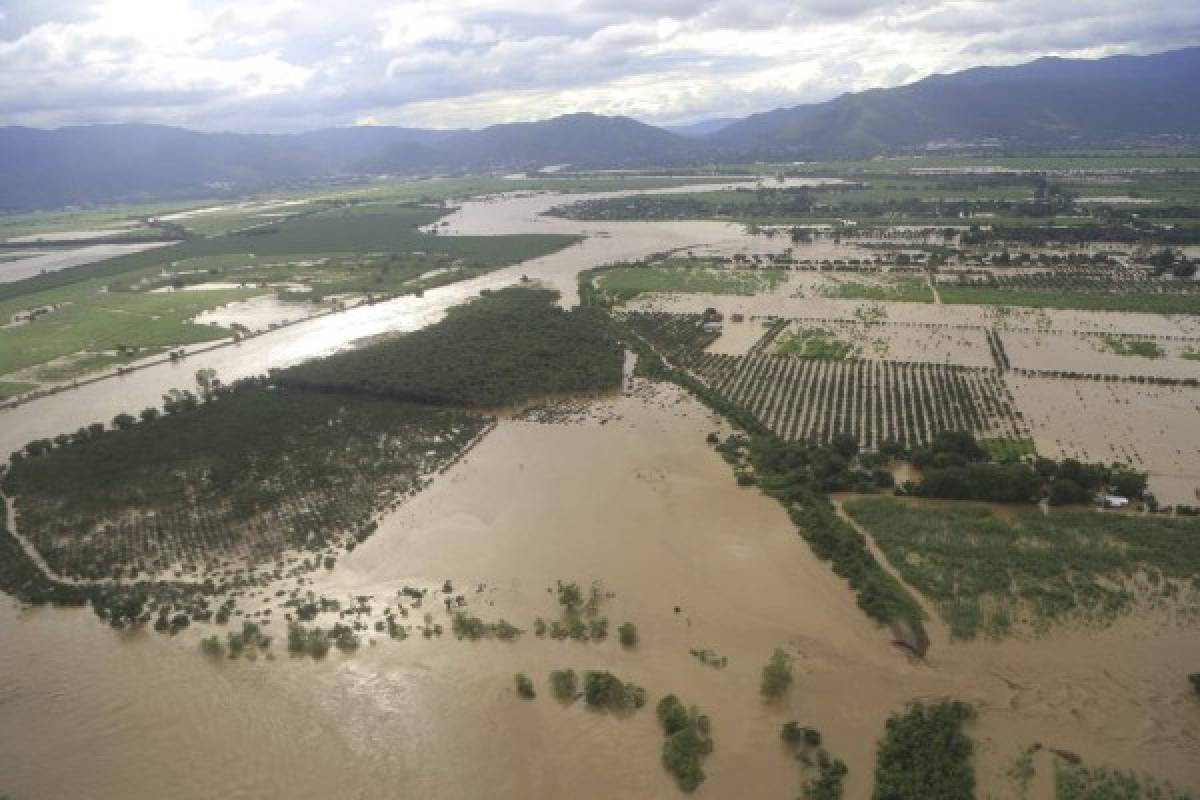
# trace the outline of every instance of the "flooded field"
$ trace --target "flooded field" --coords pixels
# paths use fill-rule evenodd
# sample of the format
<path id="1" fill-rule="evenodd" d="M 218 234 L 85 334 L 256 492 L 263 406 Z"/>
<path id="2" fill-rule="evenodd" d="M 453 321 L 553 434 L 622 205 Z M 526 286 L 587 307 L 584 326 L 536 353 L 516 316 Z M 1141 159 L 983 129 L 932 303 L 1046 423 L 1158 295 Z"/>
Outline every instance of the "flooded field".
<path id="1" fill-rule="evenodd" d="M 1070 457 L 1085 461 L 1109 463 L 1115 461 L 1129 464 L 1148 471 L 1152 490 L 1161 503 L 1195 505 L 1200 501 L 1200 442 L 1195 435 L 1196 418 L 1200 411 L 1200 390 L 1186 387 L 1104 382 L 1010 375 L 1006 378 L 1019 408 L 1023 409 L 1039 452 L 1053 458 Z"/>
<path id="2" fill-rule="evenodd" d="M 545 682 L 548 670 L 606 668 L 647 688 L 651 702 L 671 691 L 711 714 L 716 748 L 705 764 L 709 777 L 698 796 L 792 796 L 800 783 L 800 769 L 777 740 L 780 723 L 793 718 L 821 729 L 828 749 L 849 764 L 847 797 L 868 796 L 876 739 L 888 714 L 915 698 L 957 697 L 978 704 L 981 718 L 973 725 L 981 794 L 1008 795 L 1006 771 L 1022 749 L 1035 741 L 1082 754 L 1089 763 L 1146 769 L 1191 789 L 1200 788 L 1200 740 L 1184 696 L 1186 674 L 1200 658 L 1200 639 L 1157 618 L 1136 619 L 1103 632 L 1068 631 L 1040 640 L 954 645 L 936 624 L 929 660 L 915 663 L 857 609 L 852 593 L 801 541 L 779 505 L 752 489 L 739 489 L 703 435 L 719 426 L 703 408 L 674 389 L 638 389 L 565 426 L 507 419 L 464 460 L 384 522 L 379 531 L 312 586 L 323 595 L 386 597 L 402 585 L 438 585 L 451 578 L 475 614 L 529 628 L 534 616 L 553 617 L 555 580 L 600 581 L 613 596 L 601 608 L 614 624 L 629 619 L 640 628 L 639 646 L 538 639 L 528 632 L 515 642 L 377 638 L 350 657 L 334 652 L 322 662 L 288 658 L 277 644 L 275 660 L 213 662 L 197 653 L 198 634 L 121 636 L 104 629 L 87 612 L 0 610 L 5 646 L 0 671 L 0 774 L 12 795 L 159 797 L 264 796 L 383 798 L 392 796 L 641 798 L 674 794 L 658 760 L 662 737 L 650 708 L 619 715 L 553 701 Z M 781 703 L 765 704 L 757 692 L 760 667 L 777 645 L 796 657 L 796 684 Z M 522 701 L 511 688 L 517 670 L 534 677 L 539 697 Z M 724 669 L 702 664 L 687 652 L 701 647 L 729 657 Z"/>
<path id="3" fill-rule="evenodd" d="M 662 738 L 652 704 L 671 691 L 711 715 L 715 744 L 701 798 L 796 796 L 804 773 L 779 741 L 779 726 L 792 718 L 822 731 L 826 749 L 849 764 L 846 797 L 869 797 L 876 743 L 888 716 L 912 700 L 951 697 L 975 704 L 979 797 L 1016 797 L 1009 770 L 1022 751 L 1035 742 L 1081 755 L 1087 764 L 1145 771 L 1200 792 L 1200 727 L 1185 677 L 1200 665 L 1200 636 L 1164 614 L 1142 613 L 1102 630 L 1060 629 L 1040 638 L 954 643 L 936 618 L 928 624 L 933 646 L 925 662 L 913 659 L 862 613 L 846 583 L 813 555 L 780 505 L 753 488 L 743 488 L 704 437 L 725 425 L 675 387 L 636 382 L 623 394 L 584 405 L 560 424 L 506 417 L 466 457 L 381 521 L 377 532 L 305 587 L 350 604 L 359 596 L 383 606 L 403 586 L 455 585 L 473 613 L 490 622 L 503 618 L 527 631 L 515 642 L 412 636 L 404 642 L 367 631 L 358 653 L 315 660 L 287 656 L 280 601 L 266 590 L 253 601 L 275 612 L 273 658 L 211 660 L 198 652 L 202 629 L 166 636 L 113 633 L 86 611 L 0 609 L 0 797 L 240 798 L 533 797 L 640 798 L 676 795 L 659 761 Z M 0 452 L 153 404 L 171 387 L 193 387 L 196 370 L 210 367 L 226 382 L 336 351 L 364 337 L 423 327 L 477 292 L 529 278 L 577 300 L 576 274 L 583 268 L 670 252 L 727 256 L 792 252 L 799 258 L 857 258 L 859 245 L 754 236 L 728 222 L 578 222 L 541 214 L 582 195 L 534 193 L 470 200 L 438 226 L 440 234 L 585 233 L 581 244 L 462 283 L 298 322 L 297 307 L 268 294 L 209 313 L 201 321 L 245 324 L 269 332 L 0 411 Z M 830 277 L 797 272 L 773 292 L 756 295 L 642 295 L 628 307 L 696 313 L 713 306 L 727 317 L 724 330 L 708 352 L 742 356 L 761 339 L 767 315 L 828 329 L 872 360 L 994 367 L 987 330 L 1003 331 L 1014 368 L 1104 370 L 1142 361 L 1094 348 L 1099 336 L 1120 332 L 1161 338 L 1173 376 L 1196 375 L 1178 337 L 1200 337 L 1197 317 L 890 302 L 829 296 Z M 1192 388 L 1009 375 L 1002 377 L 1043 455 L 1140 465 L 1162 503 L 1196 503 L 1200 456 L 1194 437 L 1200 394 Z M 557 580 L 604 584 L 604 616 L 639 627 L 637 648 L 534 637 L 533 620 L 557 614 L 553 588 Z M 554 701 L 545 680 L 550 669 L 607 669 L 646 688 L 648 708 L 616 714 Z M 765 704 L 758 692 L 762 666 L 776 646 L 795 657 L 795 685 L 781 702 Z M 1052 798 L 1050 758 L 1039 755 L 1029 798 Z M 527 702 L 512 689 L 516 671 L 532 677 L 539 697 Z M 689 650 L 707 650 L 729 659 L 722 668 L 702 663 Z M 449 629 L 449 616 L 434 602 L 427 610 Z"/>
<path id="4" fill-rule="evenodd" d="M 58 250 L 9 261 L 0 261 L 0 283 L 17 281 L 44 273 L 62 270 L 124 255 L 173 244 L 173 242 L 148 242 L 129 244 L 97 244 L 71 249 Z"/>

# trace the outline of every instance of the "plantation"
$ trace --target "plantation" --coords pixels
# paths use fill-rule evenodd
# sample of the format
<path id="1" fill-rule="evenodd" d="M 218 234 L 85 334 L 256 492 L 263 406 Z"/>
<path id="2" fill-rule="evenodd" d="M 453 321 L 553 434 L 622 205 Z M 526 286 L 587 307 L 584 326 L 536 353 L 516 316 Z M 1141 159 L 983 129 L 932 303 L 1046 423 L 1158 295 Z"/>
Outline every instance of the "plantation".
<path id="1" fill-rule="evenodd" d="M 462 413 L 401 406 L 384 400 L 271 390 L 251 383 L 226 392 L 203 404 L 181 393 L 167 404 L 174 412 L 119 420 L 119 430 L 96 426 L 56 442 L 34 442 L 14 461 L 3 483 L 6 494 L 17 499 L 18 527 L 59 574 L 97 579 L 177 569 L 192 572 L 228 555 L 243 555 L 254 561 L 272 559 L 289 549 L 317 550 L 346 544 L 370 532 L 369 517 L 405 495 L 420 490 L 426 475 L 446 465 L 486 428 L 486 420 Z"/>
<path id="2" fill-rule="evenodd" d="M 987 508 L 912 503 L 889 498 L 859 498 L 846 501 L 844 510 L 870 533 L 905 581 L 930 599 L 956 639 L 971 639 L 981 634 L 998 638 L 1024 630 L 1041 633 L 1052 625 L 1077 621 L 1103 626 L 1139 606 L 1165 606 L 1199 611 L 1200 521 L 1188 518 L 1103 514 L 1094 512 L 1022 510 L 1002 518 Z"/>
<path id="3" fill-rule="evenodd" d="M 1021 438 L 1022 427 L 1009 394 L 996 369 L 946 365 L 851 360 L 832 361 L 771 355 L 731 356 L 706 352 L 692 359 L 687 366 L 716 392 L 746 410 L 783 439 L 826 442 L 839 434 L 852 435 L 863 447 L 873 448 L 890 439 L 912 448 L 929 442 L 939 430 L 963 430 L 985 438 Z"/>
<path id="4" fill-rule="evenodd" d="M 583 308 L 565 311 L 553 304 L 557 294 L 549 290 L 503 289 L 450 310 L 444 320 L 427 328 L 281 371 L 274 376 L 281 386 L 371 395 L 400 400 L 441 405 L 494 407 L 519 403 L 541 395 L 603 391 L 620 385 L 623 358 L 622 349 L 594 310 Z"/>
<path id="5" fill-rule="evenodd" d="M 958 800 L 974 797 L 975 777 L 972 761 L 974 749 L 972 742 L 963 731 L 963 725 L 975 716 L 972 707 L 956 701 L 943 701 L 933 705 L 915 703 L 903 714 L 893 714 L 886 723 L 885 737 L 878 743 L 873 800 Z"/>

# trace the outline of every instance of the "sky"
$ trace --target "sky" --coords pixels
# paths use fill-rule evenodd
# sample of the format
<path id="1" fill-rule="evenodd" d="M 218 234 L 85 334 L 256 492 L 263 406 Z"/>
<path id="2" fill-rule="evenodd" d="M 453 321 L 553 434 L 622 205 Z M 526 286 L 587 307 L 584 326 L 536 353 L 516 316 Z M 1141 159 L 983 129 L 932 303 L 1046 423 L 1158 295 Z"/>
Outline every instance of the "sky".
<path id="1" fill-rule="evenodd" d="M 0 124 L 43 127 L 110 122 L 151 122 L 213 131 L 284 132 L 335 126 L 380 124 L 435 128 L 479 127 L 580 111 L 631 116 L 653 124 L 677 124 L 826 100 L 844 92 L 907 83 L 928 75 L 976 66 L 1016 64 L 1044 55 L 1091 58 L 1123 53 L 1142 54 L 1200 44 L 1200 2 L 1077 0 L 1069 3 L 1040 0 L 758 0 L 752 3 L 692 0 L 412 0 L 407 2 L 316 0 L 0 0 Z"/>

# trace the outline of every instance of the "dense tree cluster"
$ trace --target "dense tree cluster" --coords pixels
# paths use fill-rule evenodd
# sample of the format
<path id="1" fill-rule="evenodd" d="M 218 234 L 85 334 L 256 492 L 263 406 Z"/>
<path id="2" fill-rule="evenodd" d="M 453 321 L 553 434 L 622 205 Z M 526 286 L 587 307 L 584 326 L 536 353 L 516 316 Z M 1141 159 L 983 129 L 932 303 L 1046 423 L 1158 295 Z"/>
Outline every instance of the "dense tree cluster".
<path id="1" fill-rule="evenodd" d="M 602 391 L 620 385 L 623 351 L 593 309 L 581 308 L 565 311 L 555 304 L 556 293 L 546 290 L 511 288 L 483 294 L 479 299 L 451 309 L 444 320 L 427 328 L 284 370 L 273 376 L 280 386 L 365 394 L 435 405 L 494 407 L 519 403 L 543 394 Z"/>
<path id="2" fill-rule="evenodd" d="M 125 570 L 155 572 L 172 566 L 202 563 L 239 547 L 260 558 L 274 557 L 287 548 L 318 549 L 349 533 L 362 537 L 368 533 L 367 520 L 385 502 L 419 487 L 422 476 L 452 459 L 487 426 L 486 419 L 462 412 L 407 406 L 372 398 L 274 391 L 253 381 L 223 390 L 203 404 L 191 393 L 179 392 L 167 397 L 165 414 L 143 414 L 143 422 L 107 429 L 98 423 L 74 435 L 32 443 L 14 459 L 3 483 L 6 494 L 17 498 L 20 528 L 59 573 L 100 579 Z"/>
<path id="3" fill-rule="evenodd" d="M 656 708 L 656 714 L 666 737 L 663 747 L 662 760 L 665 769 L 673 775 L 680 789 L 689 793 L 695 791 L 705 778 L 701 760 L 713 750 L 710 719 L 693 706 L 689 709 L 673 693 L 662 698 Z"/>
<path id="4" fill-rule="evenodd" d="M 885 737 L 878 743 L 873 800 L 960 800 L 974 796 L 975 776 L 972 763 L 973 743 L 963 730 L 964 724 L 975 716 L 971 706 L 955 701 L 944 701 L 933 705 L 914 703 L 905 713 L 892 715 L 886 723 Z"/>

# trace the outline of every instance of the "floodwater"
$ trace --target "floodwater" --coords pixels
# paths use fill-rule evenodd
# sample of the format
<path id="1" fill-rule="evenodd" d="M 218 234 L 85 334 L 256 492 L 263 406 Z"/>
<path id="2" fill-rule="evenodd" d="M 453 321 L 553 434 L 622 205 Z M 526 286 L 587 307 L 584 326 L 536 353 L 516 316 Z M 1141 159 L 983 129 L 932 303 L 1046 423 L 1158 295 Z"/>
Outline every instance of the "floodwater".
<path id="1" fill-rule="evenodd" d="M 931 623 L 932 649 L 926 662 L 914 662 L 858 610 L 850 590 L 803 544 L 780 506 L 754 489 L 737 488 L 729 468 L 703 439 L 721 424 L 672 386 L 636 390 L 601 402 L 595 418 L 564 426 L 506 419 L 465 458 L 383 522 L 373 537 L 316 579 L 315 591 L 331 596 L 374 595 L 381 606 L 404 584 L 431 586 L 450 578 L 478 616 L 529 628 L 535 616 L 555 617 L 554 581 L 602 582 L 614 596 L 601 607 L 613 627 L 629 619 L 639 627 L 641 644 L 565 642 L 525 635 L 517 642 L 377 638 L 348 658 L 334 651 L 322 662 L 289 658 L 277 642 L 275 660 L 212 661 L 197 652 L 204 625 L 175 636 L 112 633 L 84 610 L 0 610 L 0 796 L 89 798 L 329 797 L 650 798 L 677 794 L 658 761 L 662 742 L 652 705 L 670 691 L 711 715 L 716 746 L 699 797 L 796 797 L 804 774 L 779 741 L 779 726 L 790 718 L 821 729 L 828 749 L 850 765 L 846 797 L 869 796 L 875 743 L 889 714 L 911 700 L 953 697 L 977 704 L 979 796 L 1014 796 L 1005 769 L 1034 741 L 1079 753 L 1090 763 L 1145 770 L 1200 791 L 1200 720 L 1185 677 L 1200 664 L 1200 636 L 1163 616 L 1130 618 L 1105 631 L 1064 631 L 1039 640 L 951 644 L 942 625 Z M 212 366 L 225 381 L 335 350 L 363 336 L 427 325 L 463 298 L 527 275 L 559 287 L 571 298 L 578 268 L 675 248 L 754 249 L 775 246 L 724 223 L 578 223 L 535 216 L 537 207 L 571 200 L 541 197 L 467 204 L 448 221 L 463 233 L 586 230 L 594 234 L 581 245 L 462 284 L 311 320 L 225 347 L 0 411 L 0 450 L 157 402 L 165 388 L 190 385 L 195 369 Z M 630 714 L 597 713 L 553 701 L 545 682 L 548 670 L 606 668 L 647 688 L 648 707 Z M 794 656 L 796 683 L 783 701 L 765 705 L 758 694 L 759 670 L 776 646 Z M 511 684 L 517 670 L 532 676 L 540 694 L 533 702 L 516 697 Z M 1049 763 L 1041 758 L 1031 798 L 1049 798 Z M 730 660 L 725 668 L 707 667 L 688 653 L 707 648 Z"/>
<path id="2" fill-rule="evenodd" d="M 0 262 L 0 283 L 13 282 L 48 272 L 53 272 L 158 247 L 174 244 L 174 242 L 149 242 L 125 244 L 97 244 L 36 255 L 12 261 Z"/>
<path id="3" fill-rule="evenodd" d="M 912 700 L 953 697 L 976 703 L 981 717 L 969 729 L 977 743 L 980 796 L 1014 796 L 1004 770 L 1033 741 L 1081 754 L 1088 763 L 1149 770 L 1186 788 L 1200 789 L 1200 735 L 1185 675 L 1200 661 L 1200 637 L 1158 618 L 1135 618 L 1106 631 L 1071 631 L 1040 640 L 951 645 L 942 626 L 931 624 L 932 649 L 926 663 L 914 662 L 858 610 L 849 589 L 801 541 L 780 506 L 755 490 L 736 488 L 728 467 L 703 439 L 721 425 L 691 398 L 666 387 L 603 401 L 597 419 L 564 426 L 505 420 L 464 459 L 383 523 L 374 536 L 317 579 L 316 591 L 331 596 L 373 595 L 380 606 L 403 585 L 438 585 L 450 578 L 476 615 L 529 628 L 535 616 L 555 618 L 554 581 L 601 582 L 614 596 L 600 606 L 613 625 L 633 620 L 642 638 L 637 648 L 536 638 L 529 631 L 516 642 L 378 638 L 350 657 L 333 652 L 323 663 L 279 654 L 275 660 L 213 662 L 198 653 L 196 630 L 171 640 L 154 634 L 120 635 L 101 627 L 86 611 L 0 611 L 0 777 L 13 797 L 489 797 L 647 798 L 676 796 L 658 761 L 662 740 L 651 706 L 670 691 L 712 716 L 715 746 L 699 796 L 796 797 L 802 769 L 779 743 L 779 725 L 792 718 L 821 729 L 828 749 L 849 764 L 847 798 L 869 796 L 875 742 L 888 714 Z M 551 699 L 545 675 L 564 667 L 606 669 L 647 688 L 648 707 L 629 714 L 602 713 Z M 781 702 L 765 704 L 757 693 L 761 667 L 776 646 L 795 657 L 795 685 Z M 539 696 L 530 702 L 514 695 L 511 676 L 520 670 L 533 677 Z M 729 659 L 724 669 L 701 664 L 688 649 L 709 649 Z M 449 624 L 437 603 L 429 604 L 437 620 Z M 1050 797 L 1036 781 L 1034 798 Z"/>
<path id="4" fill-rule="evenodd" d="M 684 248 L 725 254 L 780 251 L 791 245 L 786 236 L 770 239 L 748 235 L 741 225 L 703 221 L 599 223 L 581 222 L 539 216 L 539 211 L 585 198 L 637 193 L 626 192 L 601 195 L 530 193 L 470 201 L 449 217 L 442 232 L 470 234 L 517 233 L 586 233 L 588 238 L 564 250 L 465 281 L 426 291 L 422 297 L 409 296 L 311 319 L 228 346 L 197 353 L 179 362 L 164 363 L 0 411 L 0 454 L 17 449 L 33 439 L 73 430 L 93 422 L 110 420 L 116 414 L 160 404 L 162 394 L 172 388 L 192 387 L 196 370 L 211 367 L 226 382 L 335 352 L 357 340 L 387 332 L 414 330 L 439 320 L 447 309 L 485 290 L 505 287 L 525 276 L 562 291 L 565 304 L 577 302 L 576 274 L 582 269 L 615 261 L 639 259 L 652 253 Z M 673 191 L 709 191 L 745 183 L 678 188 Z"/>

